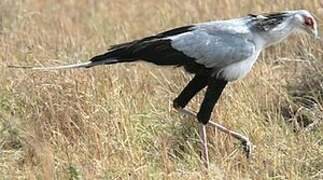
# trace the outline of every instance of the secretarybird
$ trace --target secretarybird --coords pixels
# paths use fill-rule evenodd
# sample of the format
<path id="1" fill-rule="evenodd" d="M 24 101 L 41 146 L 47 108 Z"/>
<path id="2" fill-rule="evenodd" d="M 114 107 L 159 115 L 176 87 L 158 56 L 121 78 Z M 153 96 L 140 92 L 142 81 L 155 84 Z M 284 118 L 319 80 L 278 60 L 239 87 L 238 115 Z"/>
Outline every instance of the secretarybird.
<path id="1" fill-rule="evenodd" d="M 14 68 L 27 68 L 37 70 L 48 70 L 78 68 L 88 68 L 99 65 L 106 65 L 120 63 L 126 63 L 138 61 L 143 61 L 163 66 L 173 66 L 182 67 L 187 71 L 195 75 L 193 78 L 173 102 L 174 108 L 183 113 L 196 117 L 200 125 L 199 131 L 202 147 L 202 160 L 207 168 L 209 164 L 206 134 L 205 128 L 207 124 L 211 125 L 228 134 L 240 140 L 249 158 L 252 150 L 252 144 L 246 136 L 240 134 L 230 130 L 214 122 L 210 121 L 212 111 L 227 83 L 233 81 L 243 78 L 251 69 L 262 50 L 285 39 L 292 33 L 299 30 L 304 31 L 319 39 L 319 34 L 318 25 L 315 19 L 311 13 L 305 10 L 296 10 L 271 13 L 266 13 L 257 15 L 253 14 L 238 18 L 220 21 L 215 21 L 185 26 L 177 28 L 151 36 L 125 43 L 114 45 L 105 53 L 91 58 L 88 62 L 76 64 L 52 67 L 34 67 L 8 66 Z M 206 93 L 200 108 L 197 114 L 184 109 L 190 100 L 201 90 L 207 86 Z"/>

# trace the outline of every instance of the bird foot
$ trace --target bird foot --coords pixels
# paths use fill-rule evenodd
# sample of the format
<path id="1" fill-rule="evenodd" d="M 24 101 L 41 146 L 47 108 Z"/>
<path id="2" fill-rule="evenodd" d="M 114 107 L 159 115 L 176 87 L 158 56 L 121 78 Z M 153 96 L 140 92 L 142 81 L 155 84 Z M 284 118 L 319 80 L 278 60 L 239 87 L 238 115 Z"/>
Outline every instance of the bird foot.
<path id="1" fill-rule="evenodd" d="M 232 136 L 233 137 L 241 141 L 243 148 L 246 154 L 246 158 L 247 156 L 248 160 L 251 156 L 253 150 L 253 146 L 251 142 L 248 137 L 247 137 L 243 135 L 233 131 L 219 124 L 212 121 L 208 121 L 210 122 L 208 124 L 214 127 L 215 127 L 221 131 Z M 182 113 L 188 116 L 192 117 L 196 117 L 196 114 L 193 112 L 186 109 L 178 108 L 177 110 Z"/>
<path id="2" fill-rule="evenodd" d="M 251 157 L 253 150 L 253 145 L 249 139 L 247 138 L 243 140 L 242 141 L 243 150 L 245 151 L 247 159 L 249 159 Z"/>

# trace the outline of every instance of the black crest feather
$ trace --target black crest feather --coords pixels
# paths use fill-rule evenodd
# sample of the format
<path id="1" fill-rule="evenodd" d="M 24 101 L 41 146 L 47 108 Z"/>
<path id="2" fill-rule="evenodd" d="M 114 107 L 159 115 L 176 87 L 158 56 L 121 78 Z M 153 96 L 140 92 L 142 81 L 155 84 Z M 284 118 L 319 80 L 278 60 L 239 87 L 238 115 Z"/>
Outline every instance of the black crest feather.
<path id="1" fill-rule="evenodd" d="M 274 28 L 280 24 L 287 18 L 291 15 L 290 14 L 286 12 L 276 12 L 274 13 L 265 13 L 257 15 L 258 14 L 250 14 L 247 16 L 252 17 L 252 18 L 251 22 L 253 27 L 259 30 L 264 31 L 268 31 Z"/>

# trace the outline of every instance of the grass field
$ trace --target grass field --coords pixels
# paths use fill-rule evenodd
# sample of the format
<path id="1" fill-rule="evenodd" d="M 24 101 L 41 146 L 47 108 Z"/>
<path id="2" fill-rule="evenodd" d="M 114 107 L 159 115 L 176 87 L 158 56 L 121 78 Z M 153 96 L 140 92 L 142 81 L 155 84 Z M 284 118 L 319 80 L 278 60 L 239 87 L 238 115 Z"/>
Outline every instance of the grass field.
<path id="1" fill-rule="evenodd" d="M 230 84 L 221 98 L 213 114 L 214 120 L 249 137 L 256 147 L 252 160 L 247 160 L 238 141 L 212 128 L 208 129 L 211 165 L 208 175 L 201 165 L 196 122 L 180 115 L 172 109 L 172 101 L 179 93 L 191 77 L 180 69 L 162 68 L 148 64 L 126 64 L 111 66 L 103 66 L 91 69 L 42 72 L 8 69 L 8 64 L 31 65 L 53 65 L 80 62 L 106 50 L 112 44 L 128 41 L 175 27 L 200 22 L 242 16 L 252 12 L 275 11 L 293 9 L 307 9 L 314 13 L 322 24 L 323 16 L 323 2 L 319 0 L 184 0 L 180 1 L 168 0 L 113 0 L 109 1 L 75 0 L 0 0 L 0 179 L 177 179 L 323 179 L 323 126 L 319 123 L 323 122 L 323 44 L 304 35 L 296 36 L 262 53 L 251 73 L 243 80 Z M 190 103 L 189 108 L 194 110 L 198 109 L 202 96 L 198 96 Z"/>

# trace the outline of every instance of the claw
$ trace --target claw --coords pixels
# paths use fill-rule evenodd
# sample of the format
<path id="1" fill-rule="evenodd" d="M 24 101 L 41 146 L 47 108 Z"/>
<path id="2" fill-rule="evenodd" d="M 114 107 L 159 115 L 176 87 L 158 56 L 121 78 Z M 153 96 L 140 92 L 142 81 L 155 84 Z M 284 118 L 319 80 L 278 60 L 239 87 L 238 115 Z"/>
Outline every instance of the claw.
<path id="1" fill-rule="evenodd" d="M 250 140 L 248 139 L 242 141 L 243 148 L 246 154 L 247 159 L 249 159 L 251 156 L 253 148 L 253 146 Z"/>

